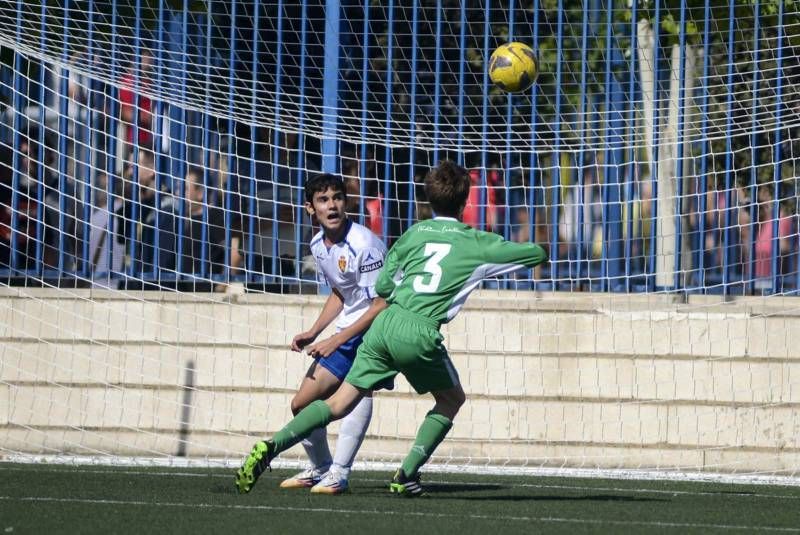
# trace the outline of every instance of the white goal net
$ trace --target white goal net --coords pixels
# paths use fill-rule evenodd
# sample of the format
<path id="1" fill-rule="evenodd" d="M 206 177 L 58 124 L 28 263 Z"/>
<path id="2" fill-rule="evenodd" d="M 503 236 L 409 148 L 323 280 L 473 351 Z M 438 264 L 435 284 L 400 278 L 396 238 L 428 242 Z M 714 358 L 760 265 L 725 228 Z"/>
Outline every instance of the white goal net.
<path id="1" fill-rule="evenodd" d="M 0 4 L 0 459 L 59 458 L 116 462 L 237 462 L 255 438 L 272 435 L 291 417 L 290 401 L 311 360 L 288 349 L 293 336 L 311 325 L 325 300 L 307 244 L 315 230 L 304 211 L 303 183 L 320 170 L 344 176 L 350 214 L 391 246 L 406 227 L 431 215 L 420 182 L 439 160 L 451 159 L 470 169 L 473 185 L 464 220 L 479 229 L 548 246 L 551 262 L 534 270 L 488 281 L 444 332 L 469 399 L 434 461 L 448 467 L 617 469 L 652 474 L 695 472 L 795 477 L 800 455 L 800 340 L 797 196 L 800 22 L 795 2 L 685 2 L 669 9 L 648 1 L 447 2 L 440 0 L 174 3 L 124 0 L 59 0 Z M 394 462 L 401 458 L 430 404 L 401 382 L 393 392 L 381 392 L 359 461 Z M 538 53 L 539 78 L 529 91 L 511 96 L 489 82 L 486 60 L 496 46 L 514 40 L 528 44 Z M 286 459 L 302 459 L 299 447 Z"/>

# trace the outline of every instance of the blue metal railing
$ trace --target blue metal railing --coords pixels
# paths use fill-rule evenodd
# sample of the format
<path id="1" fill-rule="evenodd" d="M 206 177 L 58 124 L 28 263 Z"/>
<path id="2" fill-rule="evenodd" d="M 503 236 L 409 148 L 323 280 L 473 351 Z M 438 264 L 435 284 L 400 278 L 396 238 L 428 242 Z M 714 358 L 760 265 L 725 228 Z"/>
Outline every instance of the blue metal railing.
<path id="1" fill-rule="evenodd" d="M 758 70 L 763 55 L 762 2 L 753 1 L 754 24 L 749 44 L 754 66 L 750 102 L 749 164 L 744 185 L 737 183 L 737 146 L 729 135 L 716 162 L 711 143 L 711 23 L 703 26 L 701 75 L 691 94 L 686 91 L 689 11 L 682 2 L 674 37 L 661 33 L 666 10 L 656 1 L 652 14 L 652 87 L 641 87 L 637 3 L 633 2 L 630 22 L 618 23 L 616 1 L 592 0 L 577 20 L 570 20 L 562 0 L 547 14 L 552 48 L 552 93 L 535 84 L 526 96 L 510 95 L 494 101 L 487 71 L 471 72 L 467 50 L 476 44 L 486 55 L 497 44 L 495 8 L 488 2 L 471 14 L 466 3 L 447 9 L 440 0 L 415 0 L 407 22 L 399 5 L 374 6 L 364 0 L 359 20 L 342 20 L 359 2 L 328 0 L 323 28 L 310 16 L 308 0 L 298 5 L 300 22 L 287 19 L 291 7 L 279 0 L 276 13 L 263 3 L 228 2 L 224 18 L 209 1 L 201 14 L 160 3 L 155 26 L 147 28 L 136 0 L 136 15 L 127 37 L 117 15 L 102 15 L 91 0 L 87 4 L 85 42 L 76 44 L 69 0 L 64 5 L 60 38 L 64 48 L 56 68 L 17 52 L 0 77 L 13 109 L 2 141 L 13 149 L 9 228 L 0 277 L 93 278 L 94 254 L 89 247 L 96 175 L 105 172 L 110 223 L 102 231 L 107 242 L 124 241 L 125 262 L 112 278 L 154 282 L 156 286 L 195 280 L 237 280 L 270 283 L 301 279 L 308 225 L 304 218 L 302 186 L 312 151 L 320 155 L 323 171 L 339 172 L 342 152 L 351 151 L 359 157 L 359 221 L 366 222 L 366 178 L 377 180 L 382 212 L 382 235 L 390 242 L 417 217 L 418 170 L 445 155 L 477 168 L 477 225 L 514 240 L 514 225 L 525 225 L 530 240 L 543 235 L 553 259 L 533 286 L 563 290 L 583 288 L 605 291 L 792 292 L 800 288 L 796 237 L 786 251 L 786 220 L 794 217 L 783 212 L 784 66 L 787 50 L 783 30 L 777 32 L 773 81 Z M 669 97 L 667 40 L 676 41 L 679 53 L 674 180 L 676 196 L 661 203 L 677 229 L 669 277 L 658 277 L 659 235 L 659 162 Z M 343 144 L 338 135 L 343 125 L 342 71 L 359 69 L 355 61 L 342 62 L 342 46 L 361 40 L 359 86 L 348 94 L 361 99 L 351 111 L 365 141 L 372 130 L 384 128 L 382 144 Z M 107 62 L 111 79 L 88 78 L 85 102 L 77 116 L 70 108 L 72 50 L 81 45 L 87 63 Z M 535 0 L 531 17 L 509 4 L 504 13 L 508 40 L 522 40 L 540 47 L 544 8 Z M 759 105 L 765 95 L 775 98 L 770 181 L 758 175 L 768 158 L 759 148 Z M 645 93 L 653 98 L 650 176 L 643 171 L 636 122 Z M 547 137 L 547 149 L 521 155 L 514 146 L 520 105 L 532 102 L 526 124 L 533 147 Z M 156 195 L 152 208 L 142 196 L 142 169 L 125 161 L 153 152 Z M 735 24 L 723 31 L 727 63 L 723 78 L 729 89 L 738 83 Z M 190 214 L 186 176 L 192 166 L 201 167 L 202 215 Z M 444 83 L 468 84 L 471 76 L 482 89 L 480 101 L 446 93 Z M 447 137 L 463 148 L 469 128 L 481 135 L 478 154 L 442 149 Z M 308 68 L 319 67 L 307 54 L 322 29 L 323 78 L 310 79 Z M 284 271 L 281 219 L 292 212 L 290 270 Z M 732 131 L 739 102 L 731 89 L 723 99 L 725 128 Z M 296 136 L 274 127 L 261 129 L 263 99 L 268 97 L 271 123 L 296 125 Z M 311 105 L 324 110 L 321 136 L 305 132 Z M 230 89 L 222 103 L 214 99 L 212 77 L 222 71 Z M 415 139 L 426 135 L 426 145 L 397 146 L 394 135 L 402 127 Z M 122 91 L 133 91 L 133 120 L 122 123 Z M 46 50 L 48 2 L 38 12 L 41 50 Z M 594 43 L 603 42 L 600 73 L 591 69 L 589 52 Z M 688 138 L 688 101 L 697 102 L 696 137 Z M 757 205 L 762 186 L 770 186 L 772 198 L 766 212 Z M 224 254 L 214 258 L 216 227 L 222 224 Z M 233 238 L 238 237 L 245 264 L 234 266 Z M 244 102 L 251 110 L 246 126 L 233 117 Z M 109 269 L 121 262 L 110 245 L 104 251 Z M 32 9 L 17 1 L 17 28 Z M 224 34 L 229 50 L 216 50 L 214 33 Z M 175 264 L 163 265 L 166 244 L 174 248 Z M 452 106 L 454 137 L 446 128 L 446 106 Z M 139 122 L 141 108 L 153 114 L 151 125 Z M 35 160 L 36 176 L 25 176 L 27 159 Z M 148 53 L 154 62 L 152 76 L 143 70 Z M 260 236 L 263 218 L 272 219 L 267 236 Z M 446 20 L 448 9 L 459 24 L 456 33 Z M 493 129 L 502 132 L 499 145 L 489 144 Z M 266 155 L 257 148 L 266 139 L 272 145 Z M 783 28 L 784 11 L 781 3 L 776 28 Z M 696 166 L 687 174 L 685 161 L 696 158 Z M 366 177 L 374 157 L 377 177 Z M 110 24 L 110 32 L 96 28 L 101 19 Z M 763 242 L 769 229 L 769 253 L 765 258 Z M 702 6 L 707 20 L 711 17 L 711 1 Z M 576 70 L 568 68 L 571 54 L 578 57 Z M 733 20 L 736 4 L 731 0 L 727 14 Z M 383 28 L 378 47 L 372 30 Z M 50 108 L 58 111 L 55 124 L 47 115 Z M 769 276 L 755 269 L 769 262 Z M 216 28 L 217 20 L 228 20 L 229 28 Z M 383 61 L 384 69 L 371 70 L 375 60 Z M 572 36 L 580 50 L 566 48 Z M 215 168 L 222 159 L 227 175 Z M 541 105 L 552 107 L 546 120 Z M 168 106 L 164 94 L 176 97 Z M 567 85 L 580 85 L 572 95 Z M 294 124 L 284 116 L 296 113 Z"/>

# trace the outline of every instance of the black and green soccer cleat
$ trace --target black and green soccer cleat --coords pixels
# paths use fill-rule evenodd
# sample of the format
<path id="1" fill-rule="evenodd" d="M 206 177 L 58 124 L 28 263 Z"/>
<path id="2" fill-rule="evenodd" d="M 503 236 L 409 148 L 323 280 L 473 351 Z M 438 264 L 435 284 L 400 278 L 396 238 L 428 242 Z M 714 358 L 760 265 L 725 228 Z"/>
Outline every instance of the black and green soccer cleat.
<path id="1" fill-rule="evenodd" d="M 235 484 L 237 490 L 241 495 L 250 492 L 256 481 L 265 470 L 271 470 L 270 462 L 274 456 L 274 446 L 267 442 L 263 441 L 259 441 L 254 446 L 241 467 L 236 471 Z"/>
<path id="2" fill-rule="evenodd" d="M 401 467 L 396 472 L 389 486 L 390 493 L 406 497 L 417 497 L 425 495 L 423 488 L 420 483 L 420 474 L 418 473 L 410 479 L 405 473 Z"/>

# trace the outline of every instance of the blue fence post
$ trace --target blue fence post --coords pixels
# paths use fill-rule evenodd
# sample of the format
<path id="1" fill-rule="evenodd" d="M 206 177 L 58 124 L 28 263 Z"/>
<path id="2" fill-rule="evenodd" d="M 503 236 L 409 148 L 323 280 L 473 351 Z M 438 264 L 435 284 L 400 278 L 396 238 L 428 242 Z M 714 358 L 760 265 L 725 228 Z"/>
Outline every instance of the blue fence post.
<path id="1" fill-rule="evenodd" d="M 305 155 L 305 146 L 304 125 L 306 94 L 306 58 L 308 15 L 307 0 L 303 0 L 301 10 L 301 41 L 300 68 L 300 85 L 299 89 L 300 99 L 297 142 L 298 144 L 296 177 L 295 184 L 297 192 L 295 199 L 296 203 L 295 216 L 295 275 L 299 281 L 302 277 L 302 267 L 301 250 L 303 238 L 302 225 L 305 216 L 304 205 L 304 194 L 303 187 L 306 162 Z"/>
<path id="2" fill-rule="evenodd" d="M 435 50 L 434 75 L 434 89 L 433 126 L 434 130 L 433 147 L 433 161 L 437 162 L 439 158 L 440 130 L 440 100 L 441 60 L 442 56 L 441 43 L 442 19 L 443 8 L 441 0 L 436 0 Z M 414 17 L 416 26 L 417 10 L 415 1 Z M 416 78 L 416 68 L 412 68 L 412 78 Z M 414 55 L 416 61 L 417 50 L 414 46 Z M 412 135 L 411 139 L 415 139 Z M 411 223 L 409 220 L 409 227 Z"/>
<path id="3" fill-rule="evenodd" d="M 466 32 L 467 23 L 466 10 L 466 2 L 460 2 L 460 15 L 459 52 L 459 68 L 458 77 L 459 87 L 464 87 L 465 71 Z M 457 158 L 457 164 L 464 166 L 464 156 L 463 147 L 464 143 L 463 136 L 465 122 L 464 121 L 464 111 L 465 91 L 458 91 L 457 102 L 458 111 L 457 112 L 457 145 L 458 149 Z"/>
<path id="4" fill-rule="evenodd" d="M 564 56 L 563 45 L 563 20 L 565 16 L 563 8 L 563 0 L 558 0 L 557 19 L 557 26 L 556 75 L 555 116 L 552 129 L 555 137 L 553 144 L 551 165 L 552 169 L 551 222 L 550 250 L 551 264 L 551 277 L 553 281 L 553 290 L 558 289 L 559 285 L 561 259 L 559 253 L 559 238 L 558 234 L 559 222 L 559 213 L 561 205 L 561 100 L 562 74 L 562 60 Z"/>
<path id="5" fill-rule="evenodd" d="M 384 240 L 388 242 L 390 238 L 389 233 L 390 204 L 391 166 L 391 129 L 393 105 L 392 93 L 394 72 L 393 66 L 394 56 L 394 0 L 389 0 L 387 8 L 389 15 L 388 19 L 386 53 L 387 57 L 387 64 L 385 78 L 386 89 L 385 104 L 385 123 L 386 127 L 385 136 L 384 164 L 383 179 L 384 177 L 383 192 L 382 231 Z"/>
<path id="6" fill-rule="evenodd" d="M 80 256 L 80 276 L 86 279 L 91 279 L 94 268 L 90 257 L 91 217 L 96 204 L 93 196 L 95 152 L 93 141 L 93 130 L 95 126 L 95 113 L 93 104 L 95 95 L 95 82 L 93 78 L 86 78 L 87 82 L 86 109 L 86 126 L 84 132 L 83 142 L 85 146 L 83 153 L 87 159 L 83 164 L 84 175 L 83 204 L 83 229 Z M 95 65 L 94 20 L 94 0 L 89 0 L 87 4 L 87 63 L 91 66 Z M 106 193 L 106 208 L 113 213 L 112 204 L 112 195 Z M 113 242 L 106 237 L 106 241 L 112 246 Z M 76 262 L 79 257 L 76 250 Z"/>
<path id="7" fill-rule="evenodd" d="M 506 101 L 506 116 L 505 151 L 504 160 L 502 164 L 503 188 L 505 202 L 503 213 L 502 230 L 504 238 L 508 241 L 511 237 L 510 218 L 511 207 L 510 198 L 510 189 L 511 171 L 513 164 L 513 154 L 511 148 L 513 99 L 517 97 L 508 94 Z M 513 1 L 509 5 L 508 29 L 509 27 L 509 42 L 514 41 L 515 35 L 515 7 Z M 503 288 L 508 289 L 511 276 L 506 274 L 503 278 Z M 497 209 L 496 202 L 492 208 Z"/>
<path id="8" fill-rule="evenodd" d="M 683 226 L 682 221 L 683 207 L 684 174 L 683 170 L 684 144 L 685 101 L 686 97 L 685 93 L 686 47 L 686 3 L 681 1 L 679 28 L 679 84 L 678 113 L 675 180 L 676 178 L 675 221 L 676 234 L 675 247 L 674 280 L 673 284 L 675 290 L 684 290 L 685 286 L 682 270 L 682 258 Z"/>
<path id="9" fill-rule="evenodd" d="M 152 116 L 155 123 L 151 123 L 152 132 L 155 178 L 155 201 L 154 240 L 153 271 L 157 278 L 160 278 L 160 263 L 159 246 L 161 238 L 160 224 L 162 215 L 160 209 L 161 199 L 160 195 L 164 184 L 164 164 L 162 156 L 163 141 L 162 136 L 170 134 L 163 131 L 162 118 L 164 114 L 164 102 L 160 95 L 157 99 L 151 102 L 154 107 Z M 164 1 L 159 4 L 157 27 L 158 45 L 155 61 L 156 77 L 156 87 L 163 92 L 164 32 L 165 19 L 164 12 Z M 168 182 L 168 188 L 172 190 L 172 181 L 171 178 Z M 168 160 L 170 174 L 172 165 Z"/>
<path id="10" fill-rule="evenodd" d="M 723 292 L 726 296 L 730 291 L 733 250 L 736 245 L 731 243 L 731 226 L 734 213 L 732 192 L 735 185 L 733 165 L 734 165 L 732 140 L 730 136 L 726 136 L 725 168 L 725 195 L 726 203 L 724 217 L 723 242 L 723 271 L 722 276 Z M 735 0 L 729 0 L 729 8 L 728 61 L 727 84 L 729 89 L 733 87 L 735 74 L 735 65 L 733 61 L 735 44 Z M 726 132 L 731 132 L 733 124 L 733 91 L 728 90 L 726 104 Z M 741 270 L 744 272 L 744 265 Z"/>
<path id="11" fill-rule="evenodd" d="M 536 171 L 539 165 L 538 154 L 536 148 L 537 132 L 538 120 L 536 103 L 538 94 L 538 84 L 534 83 L 530 90 L 530 98 L 533 105 L 531 106 L 530 129 L 530 140 L 532 149 L 530 152 L 530 163 L 528 180 L 527 211 L 528 222 L 527 220 L 529 241 L 536 242 L 535 228 L 536 230 L 536 223 L 535 219 L 537 214 L 536 205 L 537 196 Z M 533 5 L 534 14 L 533 23 L 533 47 L 536 52 L 539 48 L 539 11 L 540 9 L 539 0 L 534 0 Z M 534 270 L 530 269 L 528 272 L 531 279 L 533 279 Z"/>
<path id="12" fill-rule="evenodd" d="M 271 190 L 271 207 L 273 219 L 271 229 L 270 269 L 273 282 L 278 273 L 279 259 L 279 219 L 278 215 L 279 207 L 279 171 L 282 140 L 284 145 L 282 149 L 288 153 L 289 149 L 286 145 L 287 136 L 282 136 L 277 127 L 273 130 L 273 146 L 271 158 L 271 166 L 272 170 L 271 177 L 272 181 Z M 281 108 L 281 98 L 283 78 L 282 74 L 283 68 L 283 49 L 284 5 L 282 0 L 278 0 L 277 9 L 277 31 L 274 55 L 276 59 L 275 78 L 275 99 L 273 119 L 275 125 L 280 124 Z M 262 245 L 261 251 L 262 257 L 265 252 Z M 259 240 L 263 243 L 263 236 L 259 236 Z"/>
<path id="13" fill-rule="evenodd" d="M 46 238 L 45 209 L 45 182 L 47 178 L 46 173 L 46 146 L 45 131 L 47 127 L 47 70 L 44 63 L 40 63 L 40 90 L 38 100 L 39 120 L 36 161 L 40 163 L 37 165 L 36 188 L 36 197 L 37 203 L 35 221 L 36 226 L 35 235 L 36 233 L 33 271 L 39 276 L 44 276 L 45 269 L 44 262 L 44 247 Z M 40 43 L 44 49 L 46 41 L 47 21 L 47 12 L 48 6 L 47 2 L 42 2 L 41 10 Z M 56 90 L 52 95 L 53 99 L 59 99 L 59 94 Z M 59 118 L 58 123 L 62 123 Z"/>
<path id="14" fill-rule="evenodd" d="M 486 172 L 487 160 L 486 156 L 487 152 L 487 145 L 489 122 L 489 80 L 488 65 L 484 66 L 482 85 L 482 116 L 481 148 L 480 152 L 481 156 L 479 173 L 478 186 L 479 195 L 478 196 L 478 224 L 480 230 L 486 230 L 487 179 Z M 486 2 L 484 11 L 483 38 L 483 45 L 484 57 L 489 57 L 490 53 L 490 37 L 492 34 L 490 5 L 491 7 L 491 2 Z"/>
<path id="15" fill-rule="evenodd" d="M 68 130 L 70 117 L 68 108 L 69 88 L 69 72 L 63 65 L 59 70 L 60 75 L 59 86 L 58 148 L 59 152 L 57 169 L 59 189 L 58 194 L 59 203 L 58 226 L 58 249 L 57 272 L 59 277 L 65 273 L 65 248 L 69 243 L 65 230 L 67 207 L 68 186 L 67 175 Z M 64 0 L 63 31 L 62 38 L 64 43 L 61 56 L 62 64 L 67 64 L 68 60 L 67 53 L 70 41 L 70 18 L 69 14 L 70 10 L 69 0 Z"/>
<path id="16" fill-rule="evenodd" d="M 659 66 L 660 30 L 660 2 L 655 2 L 654 20 L 652 24 L 653 38 L 653 113 L 652 120 L 653 128 L 651 174 L 652 193 L 651 210 L 651 233 L 649 261 L 648 289 L 656 290 L 657 276 L 656 258 L 659 228 L 658 221 L 658 170 L 660 134 L 659 85 Z"/>
<path id="17" fill-rule="evenodd" d="M 256 201 L 255 180 L 255 152 L 254 127 L 251 126 L 250 155 L 248 181 L 248 224 L 247 262 L 248 280 L 253 280 L 253 273 L 255 266 L 254 250 L 255 246 Z M 256 0 L 252 5 L 253 11 L 253 33 L 250 88 L 251 94 L 251 125 L 256 124 L 256 113 L 258 98 L 258 90 L 259 63 L 258 59 L 260 35 L 260 0 Z"/>
<path id="18" fill-rule="evenodd" d="M 186 216 L 186 185 L 187 163 L 189 156 L 189 148 L 187 144 L 187 123 L 189 119 L 185 105 L 181 105 L 179 113 L 178 134 L 178 158 L 171 170 L 178 179 L 179 189 L 175 192 L 175 180 L 172 181 L 172 194 L 178 204 L 173 209 L 173 217 L 175 237 L 175 279 L 179 281 L 184 271 L 183 261 L 184 253 L 184 223 Z M 189 18 L 188 3 L 184 1 L 181 14 L 180 78 L 180 86 L 179 91 L 181 104 L 186 102 L 188 70 L 190 64 L 189 39 Z M 156 246 L 158 251 L 158 242 Z"/>
<path id="19" fill-rule="evenodd" d="M 702 75 L 703 84 L 700 104 L 701 116 L 700 133 L 701 143 L 700 176 L 699 187 L 700 191 L 699 204 L 698 233 L 698 283 L 700 288 L 707 292 L 706 264 L 705 259 L 706 248 L 705 243 L 706 225 L 707 197 L 708 182 L 707 178 L 708 168 L 708 158 L 710 150 L 710 144 L 708 140 L 709 92 L 708 81 L 710 62 L 709 54 L 710 46 L 710 26 L 709 22 L 711 13 L 710 0 L 705 0 L 704 11 L 705 21 L 703 35 L 704 47 Z M 716 198 L 716 191 L 713 192 Z"/>
<path id="20" fill-rule="evenodd" d="M 233 237 L 232 228 L 233 207 L 232 202 L 232 192 L 234 188 L 234 177 L 238 177 L 237 167 L 238 159 L 235 155 L 235 144 L 234 144 L 236 124 L 233 118 L 234 113 L 234 90 L 229 90 L 228 95 L 228 110 L 227 133 L 228 138 L 227 155 L 227 181 L 223 194 L 225 237 L 223 280 L 229 283 L 232 278 L 231 270 L 232 260 L 232 251 L 230 246 Z M 230 0 L 230 47 L 228 59 L 228 83 L 230 88 L 234 88 L 236 81 L 237 38 L 238 32 L 237 21 L 237 0 Z M 243 247 L 244 243 L 239 243 L 239 248 Z M 235 189 L 238 193 L 238 183 Z M 238 207 L 241 212 L 241 202 Z"/>
<path id="21" fill-rule="evenodd" d="M 203 115 L 202 144 L 203 153 L 202 158 L 203 165 L 202 174 L 202 190 L 203 194 L 201 231 L 200 278 L 211 278 L 213 270 L 209 253 L 210 246 L 209 241 L 210 237 L 209 224 L 209 191 L 211 156 L 211 133 L 210 111 L 211 107 L 210 100 L 212 78 L 211 74 L 212 54 L 212 28 L 213 0 L 208 0 L 205 21 L 204 35 L 205 39 L 205 86 L 204 90 L 205 98 Z M 194 275 L 198 274 L 193 265 L 192 270 Z"/>
<path id="22" fill-rule="evenodd" d="M 635 102 L 636 90 L 636 61 L 638 49 L 637 30 L 638 21 L 637 10 L 637 2 L 633 2 L 631 7 L 630 46 L 631 53 L 628 64 L 628 105 L 627 116 L 628 128 L 627 137 L 629 141 L 627 153 L 628 160 L 627 164 L 628 171 L 625 183 L 625 201 L 627 206 L 626 237 L 624 247 L 624 290 L 629 293 L 632 289 L 632 262 L 635 222 L 639 224 L 642 219 L 641 209 L 644 205 L 640 203 L 640 210 L 637 215 L 635 208 L 634 187 L 638 178 L 636 156 L 636 122 L 635 118 L 636 110 Z M 640 195 L 639 202 L 644 203 Z"/>
<path id="23" fill-rule="evenodd" d="M 107 191 L 113 194 L 116 190 L 117 160 L 116 156 L 117 144 L 118 117 L 120 108 L 118 99 L 119 91 L 116 85 L 107 86 L 105 98 L 109 100 L 108 133 L 106 140 L 106 161 Z M 125 219 L 116 217 L 115 212 L 110 215 L 106 240 L 109 245 L 107 253 L 107 260 L 109 268 L 109 278 L 113 275 L 121 275 L 124 271 L 124 266 L 120 265 L 120 272 L 113 273 L 113 251 L 112 240 L 116 238 L 116 233 L 125 234 L 128 223 Z M 119 81 L 117 50 L 116 16 L 111 16 L 111 25 L 110 60 L 112 79 Z M 119 208 L 120 213 L 124 213 L 125 201 L 123 194 Z M 117 0 L 112 0 L 112 12 L 116 13 Z"/>
<path id="24" fill-rule="evenodd" d="M 751 165 L 750 169 L 749 194 L 751 201 L 749 208 L 749 237 L 747 245 L 748 255 L 748 268 L 750 275 L 744 285 L 746 293 L 753 294 L 756 284 L 755 262 L 756 252 L 756 238 L 759 226 L 758 189 L 758 177 L 759 153 L 757 149 L 758 129 L 758 115 L 756 111 L 760 94 L 759 87 L 759 70 L 758 66 L 760 59 L 760 24 L 759 20 L 760 14 L 759 0 L 755 0 L 753 4 L 754 16 L 753 41 L 753 62 L 755 66 L 753 73 L 752 110 L 750 143 Z"/>
<path id="25" fill-rule="evenodd" d="M 410 113 L 410 131 L 411 139 L 416 138 L 417 78 L 418 44 L 418 0 L 412 0 L 412 35 L 411 48 Z M 406 213 L 407 223 L 406 228 L 411 226 L 413 220 L 414 194 L 415 147 L 413 144 L 409 147 L 408 188 L 409 193 Z M 438 0 L 437 1 L 436 71 L 435 115 L 434 122 L 438 123 L 438 91 L 439 69 L 439 57 L 440 53 L 438 33 L 441 7 Z M 438 151 L 438 126 L 437 124 L 433 150 L 435 156 Z"/>
<path id="26" fill-rule="evenodd" d="M 341 9 L 340 0 L 325 0 L 325 34 L 324 57 L 323 96 L 322 172 L 336 173 L 338 169 L 337 155 L 338 101 L 339 79 L 340 37 Z"/>
<path id="27" fill-rule="evenodd" d="M 369 67 L 370 47 L 370 0 L 364 0 L 362 8 L 364 14 L 362 36 L 362 59 L 361 74 L 362 78 L 361 91 L 361 138 L 359 170 L 360 183 L 359 216 L 359 222 L 363 224 L 365 220 L 365 216 L 366 174 L 367 168 L 366 164 L 367 154 L 367 147 L 364 141 L 367 135 L 368 101 L 369 76 L 371 72 Z"/>
<path id="28" fill-rule="evenodd" d="M 10 257 L 9 266 L 11 270 L 10 275 L 14 276 L 18 266 L 18 249 L 20 233 L 18 212 L 20 195 L 19 190 L 21 182 L 21 172 L 20 168 L 21 158 L 19 151 L 21 139 L 20 133 L 21 125 L 20 113 L 23 108 L 23 97 L 22 56 L 19 52 L 14 52 L 13 75 L 14 94 L 13 102 L 14 106 L 12 146 L 12 188 L 10 234 Z M 15 39 L 18 45 L 21 41 L 23 0 L 17 0 L 17 11 Z M 42 8 L 45 9 L 44 2 Z"/>
<path id="29" fill-rule="evenodd" d="M 605 109 L 607 115 L 605 169 L 603 189 L 604 193 L 604 244 L 602 248 L 603 260 L 601 264 L 602 276 L 601 282 L 604 290 L 618 290 L 623 283 L 619 280 L 623 273 L 623 263 L 622 230 L 623 226 L 620 193 L 620 170 L 623 160 L 623 141 L 622 137 L 623 123 L 623 87 L 613 74 L 613 63 L 623 62 L 618 50 L 612 47 L 613 35 L 613 0 L 611 1 L 607 11 L 606 44 L 606 96 Z"/>
<path id="30" fill-rule="evenodd" d="M 771 290 L 773 294 L 783 289 L 779 286 L 780 267 L 778 260 L 780 253 L 780 241 L 781 237 L 779 232 L 780 222 L 780 187 L 782 179 L 782 150 L 781 146 L 782 142 L 783 90 L 784 80 L 783 61 L 785 52 L 784 47 L 784 2 L 779 2 L 778 20 L 776 84 L 776 116 L 773 164 L 774 203 L 773 214 L 772 241 L 772 252 L 771 265 L 772 283 Z"/>

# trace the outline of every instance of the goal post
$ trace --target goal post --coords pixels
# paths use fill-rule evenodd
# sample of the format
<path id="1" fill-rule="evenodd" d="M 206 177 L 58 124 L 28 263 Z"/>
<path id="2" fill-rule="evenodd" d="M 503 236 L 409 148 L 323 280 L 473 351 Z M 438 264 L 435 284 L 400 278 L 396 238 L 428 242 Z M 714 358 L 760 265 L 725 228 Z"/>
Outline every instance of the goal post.
<path id="1" fill-rule="evenodd" d="M 657 2 L 598 0 L 545 2 L 338 1 L 185 3 L 69 0 L 42 3 L 6 2 L 0 13 L 0 459 L 236 464 L 254 439 L 272 434 L 290 418 L 290 400 L 311 360 L 289 350 L 291 338 L 312 324 L 325 299 L 308 246 L 315 229 L 304 211 L 303 182 L 313 173 L 329 170 L 345 177 L 350 215 L 391 245 L 410 224 L 432 216 L 421 184 L 427 170 L 444 158 L 468 167 L 473 185 L 463 220 L 514 241 L 535 241 L 548 247 L 551 261 L 542 267 L 486 282 L 443 333 L 469 399 L 433 462 L 442 469 L 538 470 L 544 468 L 623 471 L 656 477 L 688 472 L 795 478 L 798 455 L 798 270 L 796 53 L 800 27 L 794 2 L 684 2 L 668 9 Z M 401 380 L 393 392 L 381 392 L 359 461 L 391 464 L 400 460 L 430 404 Z M 485 60 L 498 45 L 516 39 L 538 53 L 539 79 L 527 92 L 511 95 L 490 84 Z M 288 462 L 302 462 L 300 449 L 288 452 Z"/>

